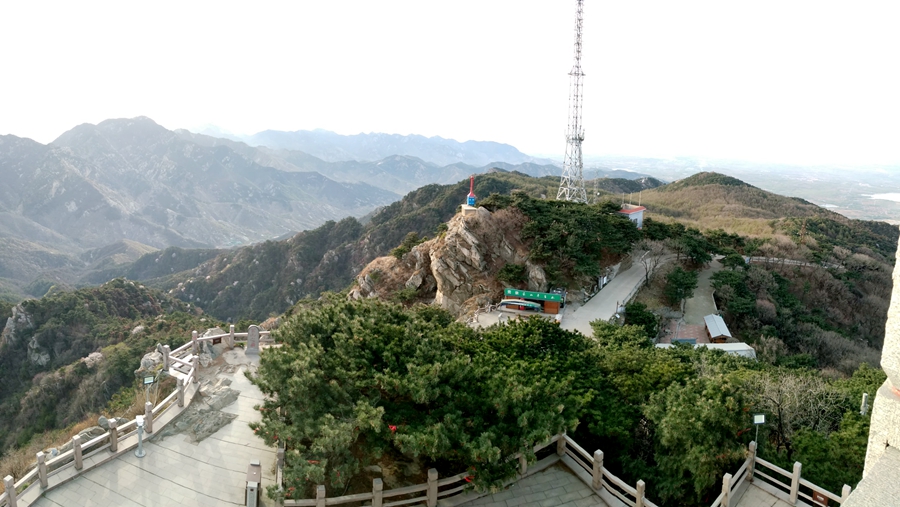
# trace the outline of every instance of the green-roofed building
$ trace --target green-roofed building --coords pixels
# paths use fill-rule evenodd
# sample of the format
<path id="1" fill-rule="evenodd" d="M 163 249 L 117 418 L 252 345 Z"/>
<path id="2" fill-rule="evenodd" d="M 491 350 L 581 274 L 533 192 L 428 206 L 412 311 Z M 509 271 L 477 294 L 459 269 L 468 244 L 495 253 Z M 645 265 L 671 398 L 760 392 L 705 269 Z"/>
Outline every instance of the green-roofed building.
<path id="1" fill-rule="evenodd" d="M 548 293 L 507 288 L 503 290 L 505 298 L 512 298 L 536 302 L 541 304 L 543 313 L 552 314 L 558 314 L 560 307 L 565 303 L 565 298 L 563 294 L 557 293 Z"/>

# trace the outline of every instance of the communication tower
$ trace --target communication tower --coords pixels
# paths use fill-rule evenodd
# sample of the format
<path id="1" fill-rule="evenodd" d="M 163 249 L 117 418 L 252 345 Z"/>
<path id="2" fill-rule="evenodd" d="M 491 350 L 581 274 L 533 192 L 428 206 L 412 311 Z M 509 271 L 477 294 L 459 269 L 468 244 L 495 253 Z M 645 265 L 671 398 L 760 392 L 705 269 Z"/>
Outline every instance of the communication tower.
<path id="1" fill-rule="evenodd" d="M 582 143 L 584 138 L 581 122 L 582 118 L 582 79 L 584 75 L 581 66 L 583 10 L 583 0 L 577 0 L 575 27 L 575 43 L 574 66 L 569 74 L 570 80 L 569 112 L 567 134 L 567 144 L 562 177 L 558 193 L 557 200 L 575 201 L 583 203 L 587 202 L 583 173 Z"/>

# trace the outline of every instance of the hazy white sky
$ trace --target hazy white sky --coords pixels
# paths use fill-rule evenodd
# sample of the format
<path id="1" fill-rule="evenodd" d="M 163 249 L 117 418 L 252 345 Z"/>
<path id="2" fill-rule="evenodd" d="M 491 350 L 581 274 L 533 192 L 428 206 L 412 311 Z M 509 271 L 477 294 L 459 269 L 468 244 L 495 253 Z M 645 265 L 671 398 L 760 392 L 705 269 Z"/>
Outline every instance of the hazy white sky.
<path id="1" fill-rule="evenodd" d="M 195 128 L 211 123 L 236 133 L 323 128 L 341 133 L 382 132 L 507 142 L 532 155 L 563 153 L 573 36 L 575 0 L 486 0 L 181 2 L 1 2 L 0 11 L 0 131 L 47 142 L 77 124 L 145 114 L 168 128 Z M 583 68 L 586 74 L 584 97 L 585 153 L 660 156 L 689 155 L 803 163 L 899 163 L 900 151 L 900 1 L 695 1 L 585 0 Z"/>

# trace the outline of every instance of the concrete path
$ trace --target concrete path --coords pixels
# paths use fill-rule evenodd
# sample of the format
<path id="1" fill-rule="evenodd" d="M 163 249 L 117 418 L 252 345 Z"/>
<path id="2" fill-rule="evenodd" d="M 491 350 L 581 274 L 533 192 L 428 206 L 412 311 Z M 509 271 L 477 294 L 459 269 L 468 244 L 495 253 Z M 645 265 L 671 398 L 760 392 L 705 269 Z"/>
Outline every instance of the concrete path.
<path id="1" fill-rule="evenodd" d="M 791 504 L 759 488 L 754 485 L 750 485 L 743 493 L 735 507 L 791 507 Z M 806 505 L 806 504 L 798 501 L 798 505 Z"/>
<path id="2" fill-rule="evenodd" d="M 698 285 L 694 292 L 694 296 L 685 301 L 684 323 L 691 325 L 705 325 L 704 317 L 717 312 L 713 298 L 713 289 L 711 286 L 711 276 L 724 268 L 718 259 L 713 259 L 709 266 L 698 274 Z"/>
<path id="3" fill-rule="evenodd" d="M 638 285 L 642 283 L 645 275 L 643 266 L 638 262 L 634 262 L 630 268 L 621 272 L 596 295 L 589 301 L 572 312 L 567 312 L 562 321 L 562 328 L 571 331 L 579 331 L 586 336 L 593 337 L 593 331 L 590 326 L 590 322 L 596 320 L 608 320 L 615 315 L 618 309 L 617 303 L 624 300 Z"/>
<path id="4" fill-rule="evenodd" d="M 232 366 L 216 376 L 232 380 L 230 388 L 241 391 L 237 401 L 221 410 L 239 416 L 210 436 L 194 445 L 185 434 L 169 436 L 157 441 L 145 442 L 146 457 L 138 459 L 131 451 L 48 492 L 33 505 L 44 507 L 141 507 L 183 505 L 206 507 L 243 505 L 247 467 L 252 459 L 260 460 L 262 465 L 263 487 L 274 483 L 272 472 L 275 459 L 275 449 L 266 447 L 253 433 L 246 423 L 259 419 L 260 414 L 252 409 L 253 405 L 261 403 L 263 395 L 243 374 L 244 370 L 259 362 L 258 356 L 244 356 L 243 350 L 237 349 L 225 353 L 225 361 Z M 264 497 L 262 505 L 272 506 L 273 502 Z M 193 403 L 200 403 L 199 396 Z"/>
<path id="5" fill-rule="evenodd" d="M 501 492 L 485 496 L 461 506 L 468 507 L 607 507 L 606 503 L 564 465 L 558 463 L 545 470 L 520 480 Z"/>

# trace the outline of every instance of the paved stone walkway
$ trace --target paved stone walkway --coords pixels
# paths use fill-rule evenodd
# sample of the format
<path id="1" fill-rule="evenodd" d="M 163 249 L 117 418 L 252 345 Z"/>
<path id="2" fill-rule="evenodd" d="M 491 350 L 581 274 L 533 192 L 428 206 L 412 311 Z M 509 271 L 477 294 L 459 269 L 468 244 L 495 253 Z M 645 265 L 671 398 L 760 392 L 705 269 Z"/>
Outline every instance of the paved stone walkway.
<path id="1" fill-rule="evenodd" d="M 711 278 L 713 274 L 723 269 L 722 265 L 716 258 L 710 262 L 709 266 L 701 271 L 698 275 L 698 285 L 694 292 L 693 297 L 685 301 L 684 314 L 684 323 L 691 325 L 705 325 L 704 316 L 716 313 L 715 303 L 713 299 L 713 290 L 711 286 Z"/>
<path id="2" fill-rule="evenodd" d="M 244 356 L 242 349 L 225 352 L 226 363 L 233 365 L 234 373 L 219 373 L 218 377 L 232 380 L 231 388 L 241 392 L 237 401 L 221 410 L 238 415 L 236 419 L 218 430 L 211 436 L 193 445 L 185 434 L 169 436 L 155 442 L 145 442 L 146 457 L 139 459 L 130 452 L 48 492 L 33 505 L 43 507 L 148 507 L 182 505 L 205 507 L 244 505 L 244 491 L 247 469 L 251 460 L 258 460 L 262 463 L 263 488 L 274 483 L 275 449 L 266 447 L 251 431 L 247 423 L 259 419 L 259 414 L 251 408 L 262 401 L 263 395 L 242 373 L 251 364 L 258 364 L 258 356 Z M 272 505 L 272 501 L 264 498 L 263 505 Z"/>
<path id="3" fill-rule="evenodd" d="M 792 507 L 789 503 L 780 499 L 765 491 L 751 484 L 744 493 L 735 507 Z"/>
<path id="4" fill-rule="evenodd" d="M 643 266 L 639 262 L 635 262 L 629 269 L 620 272 L 596 295 L 582 306 L 571 312 L 566 312 L 561 325 L 564 330 L 579 331 L 586 336 L 593 337 L 593 331 L 589 322 L 596 320 L 608 320 L 614 316 L 618 310 L 617 303 L 624 300 L 643 280 L 645 275 Z"/>
<path id="5" fill-rule="evenodd" d="M 608 507 L 601 498 L 593 493 L 590 488 L 564 465 L 559 462 L 544 470 L 515 483 L 499 493 L 486 496 L 461 505 L 467 507 Z"/>

